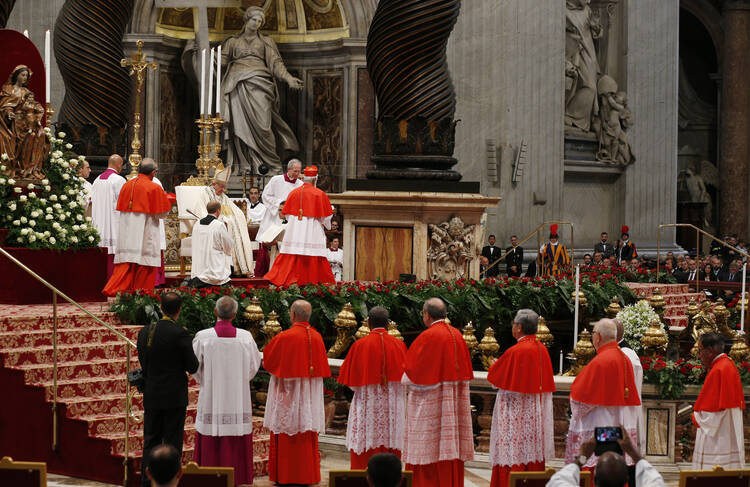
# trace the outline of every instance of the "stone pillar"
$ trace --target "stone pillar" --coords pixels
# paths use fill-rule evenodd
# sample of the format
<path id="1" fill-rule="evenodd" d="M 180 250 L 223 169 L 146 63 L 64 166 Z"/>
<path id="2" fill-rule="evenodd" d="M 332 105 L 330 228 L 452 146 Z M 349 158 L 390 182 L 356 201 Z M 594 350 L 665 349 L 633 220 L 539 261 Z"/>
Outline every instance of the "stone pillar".
<path id="1" fill-rule="evenodd" d="M 750 163 L 750 93 L 748 86 L 750 75 L 750 0 L 725 0 L 723 4 L 724 40 L 722 59 L 721 126 L 721 156 L 719 167 L 721 176 L 720 197 L 720 229 L 723 234 L 737 233 L 741 237 L 747 237 L 748 221 L 750 171 L 748 167 Z"/>

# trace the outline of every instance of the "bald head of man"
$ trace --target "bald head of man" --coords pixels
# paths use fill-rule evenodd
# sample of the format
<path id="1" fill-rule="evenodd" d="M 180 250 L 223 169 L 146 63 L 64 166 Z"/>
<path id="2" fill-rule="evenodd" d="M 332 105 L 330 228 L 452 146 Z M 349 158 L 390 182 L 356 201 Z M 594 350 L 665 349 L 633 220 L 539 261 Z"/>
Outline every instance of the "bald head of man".
<path id="1" fill-rule="evenodd" d="M 609 343 L 615 342 L 617 338 L 617 327 L 615 321 L 611 319 L 603 319 L 595 323 L 592 338 L 592 342 L 596 350 Z"/>
<path id="2" fill-rule="evenodd" d="M 311 305 L 308 301 L 304 300 L 297 300 L 292 303 L 289 311 L 290 315 L 290 319 L 292 323 L 301 322 L 309 322 L 312 311 Z"/>
<path id="3" fill-rule="evenodd" d="M 628 482 L 628 467 L 623 457 L 617 453 L 609 451 L 602 454 L 598 459 L 596 467 L 594 483 L 597 487 L 622 487 Z"/>
<path id="4" fill-rule="evenodd" d="M 124 163 L 123 159 L 120 155 L 116 154 L 112 154 L 108 160 L 108 167 L 118 172 L 119 173 L 122 169 Z"/>
<path id="5" fill-rule="evenodd" d="M 445 319 L 447 316 L 447 311 L 445 303 L 442 299 L 436 297 L 426 300 L 423 306 L 423 321 L 426 326 L 428 326 L 435 321 Z"/>

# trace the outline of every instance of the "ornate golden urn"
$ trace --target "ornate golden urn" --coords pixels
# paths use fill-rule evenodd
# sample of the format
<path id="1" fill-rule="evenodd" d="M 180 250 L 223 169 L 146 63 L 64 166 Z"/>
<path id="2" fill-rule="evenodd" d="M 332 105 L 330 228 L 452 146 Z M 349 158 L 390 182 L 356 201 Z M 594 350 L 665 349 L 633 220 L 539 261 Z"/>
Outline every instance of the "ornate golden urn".
<path id="1" fill-rule="evenodd" d="M 664 309 L 667 303 L 661 293 L 661 288 L 655 288 L 653 293 L 648 299 L 648 304 L 652 307 L 659 317 L 662 321 Z"/>
<path id="2" fill-rule="evenodd" d="M 477 351 L 478 342 L 475 333 L 475 329 L 471 321 L 463 328 L 463 338 L 468 348 L 470 355 L 473 356 Z"/>
<path id="3" fill-rule="evenodd" d="M 360 327 L 358 329 L 355 334 L 355 340 L 358 340 L 365 337 L 369 335 L 371 331 L 371 329 L 369 325 L 369 319 L 365 319 L 362 323 Z"/>
<path id="4" fill-rule="evenodd" d="M 388 321 L 387 330 L 389 335 L 402 341 L 403 343 L 404 339 L 397 327 L 397 325 L 394 321 L 390 320 Z"/>
<path id="5" fill-rule="evenodd" d="M 338 357 L 346 350 L 353 340 L 352 332 L 357 325 L 356 317 L 353 311 L 351 303 L 346 303 L 334 321 L 334 324 L 337 329 L 337 337 L 335 342 L 328 351 L 327 355 L 331 358 L 335 358 Z"/>
<path id="6" fill-rule="evenodd" d="M 266 337 L 266 344 L 268 344 L 273 338 L 275 336 L 282 331 L 281 325 L 278 320 L 278 315 L 275 311 L 271 311 L 269 314 L 267 319 L 262 326 L 261 330 Z"/>
<path id="7" fill-rule="evenodd" d="M 548 350 L 554 341 L 554 338 L 549 329 L 543 316 L 539 316 L 537 331 L 536 336 L 538 341 L 542 343 Z"/>
<path id="8" fill-rule="evenodd" d="M 750 358 L 750 349 L 746 342 L 746 337 L 744 331 L 740 330 L 734 333 L 734 343 L 730 350 L 729 355 L 732 360 L 738 365 Z"/>
<path id="9" fill-rule="evenodd" d="M 606 309 L 605 308 L 605 313 L 607 317 L 611 319 L 615 319 L 617 315 L 622 309 L 621 305 L 619 303 L 619 298 L 616 296 L 612 296 L 610 303 Z"/>
<path id="10" fill-rule="evenodd" d="M 562 375 L 567 376 L 576 376 L 589 361 L 596 355 L 596 351 L 591 340 L 591 334 L 585 327 L 580 334 L 578 340 L 571 355 L 575 360 L 574 365 Z"/>
<path id="11" fill-rule="evenodd" d="M 640 340 L 646 354 L 651 357 L 658 355 L 663 355 L 666 351 L 667 345 L 669 340 L 667 334 L 661 328 L 661 323 L 654 319 L 649 325 Z"/>
<path id="12" fill-rule="evenodd" d="M 250 323 L 249 330 L 257 343 L 259 336 L 259 328 L 260 324 L 264 318 L 264 314 L 257 296 L 252 296 L 250 303 L 245 309 L 243 315 Z"/>
<path id="13" fill-rule="evenodd" d="M 722 298 L 718 298 L 713 308 L 713 312 L 716 322 L 717 330 L 728 339 L 734 339 L 735 337 L 734 331 L 730 329 L 728 325 L 729 313 Z"/>
<path id="14" fill-rule="evenodd" d="M 477 346 L 479 350 L 483 367 L 488 371 L 492 364 L 497 359 L 500 347 L 496 339 L 494 330 L 491 326 L 487 326 L 482 339 Z"/>

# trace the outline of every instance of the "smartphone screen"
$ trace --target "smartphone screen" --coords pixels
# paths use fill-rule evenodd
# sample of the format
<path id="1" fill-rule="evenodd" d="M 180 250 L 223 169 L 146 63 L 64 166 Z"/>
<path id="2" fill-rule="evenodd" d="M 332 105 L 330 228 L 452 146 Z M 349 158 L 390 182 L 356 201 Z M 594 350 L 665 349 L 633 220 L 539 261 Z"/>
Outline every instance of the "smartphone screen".
<path id="1" fill-rule="evenodd" d="M 595 435 L 596 441 L 601 443 L 608 442 L 615 442 L 619 439 L 622 439 L 622 431 L 620 427 L 595 427 Z"/>

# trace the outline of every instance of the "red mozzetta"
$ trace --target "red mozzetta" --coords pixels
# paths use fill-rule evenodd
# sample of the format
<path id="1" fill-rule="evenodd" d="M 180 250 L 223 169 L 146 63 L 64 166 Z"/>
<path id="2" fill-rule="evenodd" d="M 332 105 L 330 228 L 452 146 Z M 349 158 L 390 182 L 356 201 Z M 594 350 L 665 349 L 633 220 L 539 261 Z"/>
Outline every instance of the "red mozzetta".
<path id="1" fill-rule="evenodd" d="M 293 190 L 289 193 L 282 211 L 284 215 L 296 216 L 301 216 L 313 218 L 323 218 L 333 214 L 332 206 L 329 199 L 325 192 L 306 182 L 304 185 Z M 300 215 L 300 209 L 302 210 L 302 214 Z"/>
<path id="2" fill-rule="evenodd" d="M 726 409 L 739 408 L 745 409 L 745 404 L 741 380 L 736 366 L 728 356 L 722 354 L 715 359 L 708 373 L 694 407 L 694 411 L 718 412 Z"/>
<path id="3" fill-rule="evenodd" d="M 338 381 L 346 386 L 353 387 L 380 384 L 384 382 L 400 382 L 404 372 L 404 366 L 407 350 L 405 344 L 396 338 L 390 336 L 386 330 L 382 328 L 371 330 L 369 335 L 355 342 L 349 351 L 341 367 Z"/>
<path id="4" fill-rule="evenodd" d="M 421 385 L 432 385 L 442 382 L 448 382 L 473 379 L 473 370 L 469 353 L 460 331 L 441 320 L 430 325 L 428 329 L 421 333 L 408 349 L 405 365 L 405 372 L 413 383 Z"/>
<path id="5" fill-rule="evenodd" d="M 116 210 L 123 212 L 135 212 L 153 214 L 160 214 L 170 211 L 171 205 L 164 190 L 157 184 L 152 181 L 146 174 L 138 174 L 137 177 L 125 183 L 121 189 L 118 200 Z"/>
<path id="6" fill-rule="evenodd" d="M 586 365 L 573 382 L 571 388 L 570 399 L 591 405 L 610 406 L 636 406 L 641 404 L 635 383 L 633 369 L 630 361 L 614 341 L 602 346 L 597 350 L 597 354 L 590 363 Z"/>
<path id="7" fill-rule="evenodd" d="M 510 348 L 497 360 L 493 363 L 488 373 L 488 381 L 500 389 L 522 393 L 529 393 L 554 392 L 555 388 L 551 360 L 545 346 L 536 340 L 536 335 L 528 335 L 519 339 L 518 343 Z"/>
<path id="8" fill-rule="evenodd" d="M 270 373 L 279 378 L 331 377 L 331 373 L 323 340 L 319 332 L 306 322 L 299 322 L 293 324 L 289 329 L 280 333 L 267 344 L 263 351 L 263 367 Z"/>

